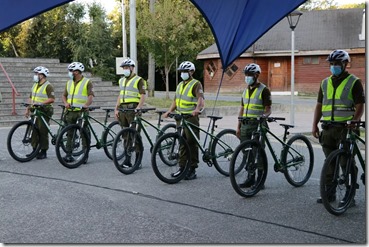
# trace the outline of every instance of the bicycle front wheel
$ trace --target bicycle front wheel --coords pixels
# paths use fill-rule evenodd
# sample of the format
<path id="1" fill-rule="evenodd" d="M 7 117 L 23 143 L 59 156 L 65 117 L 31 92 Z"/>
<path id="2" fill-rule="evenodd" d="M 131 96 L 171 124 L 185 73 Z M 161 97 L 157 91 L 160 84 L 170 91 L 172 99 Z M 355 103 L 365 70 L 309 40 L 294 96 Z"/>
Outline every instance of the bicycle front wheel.
<path id="1" fill-rule="evenodd" d="M 56 155 L 60 163 L 64 166 L 71 169 L 76 168 L 86 161 L 87 161 L 90 147 L 90 141 L 89 136 L 84 128 L 83 128 L 77 124 L 73 124 L 67 126 L 63 128 L 58 136 L 57 141 L 55 147 Z"/>
<path id="2" fill-rule="evenodd" d="M 120 130 L 122 129 L 118 121 L 114 121 L 108 125 L 107 129 L 103 132 L 102 139 L 104 151 L 107 157 L 112 160 L 113 158 L 112 153 L 113 145 L 115 137 Z"/>
<path id="3" fill-rule="evenodd" d="M 185 139 L 177 133 L 168 133 L 159 138 L 155 145 L 153 149 L 151 161 L 153 170 L 156 176 L 162 181 L 169 184 L 177 183 L 183 179 L 187 175 L 190 165 L 191 156 L 189 146 Z"/>
<path id="4" fill-rule="evenodd" d="M 39 136 L 39 132 L 36 126 L 32 122 L 28 121 L 22 121 L 13 126 L 8 135 L 7 140 L 7 147 L 8 151 L 12 158 L 20 162 L 27 162 L 31 160 L 36 157 L 39 152 L 40 148 Z M 32 141 L 34 144 L 32 147 Z M 33 137 L 33 141 L 32 140 Z"/>
<path id="5" fill-rule="evenodd" d="M 212 144 L 211 151 L 213 157 L 212 160 L 214 166 L 219 173 L 225 176 L 229 176 L 229 164 L 232 157 L 234 151 L 240 143 L 240 139 L 236 135 L 236 131 L 232 129 L 225 129 L 217 134 Z"/>
<path id="6" fill-rule="evenodd" d="M 314 154 L 312 146 L 308 138 L 302 135 L 296 135 L 291 137 L 285 146 L 281 156 L 281 163 L 285 166 L 283 171 L 286 179 L 290 184 L 296 187 L 299 187 L 305 184 L 309 179 L 311 175 L 313 169 L 314 163 Z"/>
<path id="7" fill-rule="evenodd" d="M 132 128 L 123 128 L 116 136 L 112 148 L 112 155 L 113 161 L 116 167 L 121 173 L 126 174 L 130 174 L 137 170 L 141 164 L 143 155 L 143 146 L 140 134 L 136 130 Z"/>
<path id="8" fill-rule="evenodd" d="M 351 203 L 354 198 L 356 191 L 356 187 L 357 175 L 355 169 L 355 165 L 353 160 L 351 160 L 350 155 L 347 151 L 342 149 L 339 149 L 332 152 L 326 159 L 323 166 L 321 174 L 320 183 L 320 192 L 322 200 L 324 206 L 328 212 L 334 215 L 341 215 L 347 210 Z M 347 168 L 350 171 L 346 171 Z"/>
<path id="9" fill-rule="evenodd" d="M 257 142 L 252 140 L 248 140 L 241 143 L 235 150 L 232 157 L 230 164 L 229 174 L 232 186 L 235 191 L 240 195 L 244 197 L 251 197 L 258 193 L 263 187 L 267 176 L 268 168 L 268 163 L 266 154 L 264 150 L 261 145 Z"/>

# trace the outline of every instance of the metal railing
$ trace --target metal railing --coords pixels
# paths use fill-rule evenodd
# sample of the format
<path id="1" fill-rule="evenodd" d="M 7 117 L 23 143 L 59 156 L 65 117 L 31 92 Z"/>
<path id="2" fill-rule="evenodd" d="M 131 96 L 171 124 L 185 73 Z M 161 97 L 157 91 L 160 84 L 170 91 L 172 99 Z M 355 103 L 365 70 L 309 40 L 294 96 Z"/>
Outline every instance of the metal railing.
<path id="1" fill-rule="evenodd" d="M 0 62 L 0 66 L 5 75 L 6 76 L 9 83 L 12 89 L 12 115 L 17 115 L 16 111 L 15 110 L 15 96 L 19 96 L 20 95 L 17 91 L 14 85 L 6 71 L 2 64 Z"/>

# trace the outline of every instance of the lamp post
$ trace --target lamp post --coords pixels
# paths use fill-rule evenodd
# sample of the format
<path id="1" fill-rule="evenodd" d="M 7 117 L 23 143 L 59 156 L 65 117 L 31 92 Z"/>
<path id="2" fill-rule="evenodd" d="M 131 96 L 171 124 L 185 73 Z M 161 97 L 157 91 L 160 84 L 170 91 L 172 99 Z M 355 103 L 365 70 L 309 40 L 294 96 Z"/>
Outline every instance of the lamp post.
<path id="1" fill-rule="evenodd" d="M 290 115 L 290 124 L 294 126 L 294 82 L 295 84 L 294 77 L 295 68 L 294 65 L 294 52 L 295 48 L 294 39 L 295 41 L 294 34 L 294 30 L 296 27 L 302 14 L 303 13 L 297 10 L 295 10 L 290 13 L 287 17 L 288 22 L 291 29 L 291 96 Z"/>

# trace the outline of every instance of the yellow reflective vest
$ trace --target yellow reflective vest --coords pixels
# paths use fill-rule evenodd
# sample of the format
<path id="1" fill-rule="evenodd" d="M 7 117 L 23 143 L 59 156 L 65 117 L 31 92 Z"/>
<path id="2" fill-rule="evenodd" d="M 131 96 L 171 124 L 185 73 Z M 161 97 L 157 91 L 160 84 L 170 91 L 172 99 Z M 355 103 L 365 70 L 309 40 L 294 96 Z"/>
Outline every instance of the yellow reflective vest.
<path id="1" fill-rule="evenodd" d="M 81 107 L 74 110 L 81 110 L 82 106 L 85 105 L 88 100 L 88 91 L 87 87 L 90 80 L 84 77 L 84 78 L 75 85 L 75 84 L 73 80 L 69 80 L 67 83 L 67 90 L 68 94 L 67 101 L 70 105 L 77 107 Z"/>
<path id="2" fill-rule="evenodd" d="M 353 119 L 353 116 L 355 112 L 353 97 L 352 93 L 352 89 L 355 82 L 358 78 L 353 75 L 350 75 L 346 78 L 345 78 L 337 88 L 334 88 L 331 77 L 324 79 L 321 84 L 321 88 L 323 93 L 322 112 L 323 120 L 334 121 L 345 121 Z"/>
<path id="3" fill-rule="evenodd" d="M 41 103 L 47 100 L 48 98 L 48 96 L 46 90 L 47 86 L 51 83 L 49 81 L 45 81 L 40 87 L 38 87 L 38 83 L 34 83 L 33 87 L 32 88 L 32 95 L 31 97 L 32 103 Z"/>
<path id="4" fill-rule="evenodd" d="M 186 84 L 182 81 L 177 87 L 176 92 L 176 110 L 181 113 L 192 113 L 193 110 L 196 109 L 197 103 L 197 98 L 193 95 L 192 90 L 193 92 L 193 87 L 197 84 L 195 83 L 200 83 L 197 79 L 193 79 Z"/>
<path id="5" fill-rule="evenodd" d="M 242 97 L 244 105 L 243 117 L 255 117 L 255 118 L 260 116 L 264 113 L 264 109 L 262 97 L 262 93 L 264 89 L 266 86 L 262 83 L 260 83 L 257 89 L 256 88 L 250 97 L 249 92 L 249 88 L 246 88 L 243 93 Z"/>
<path id="6" fill-rule="evenodd" d="M 141 95 L 140 95 L 138 87 L 138 83 L 142 78 L 136 75 L 131 78 L 131 79 L 127 81 L 128 80 L 124 77 L 119 80 L 120 94 L 120 103 L 139 103 Z"/>

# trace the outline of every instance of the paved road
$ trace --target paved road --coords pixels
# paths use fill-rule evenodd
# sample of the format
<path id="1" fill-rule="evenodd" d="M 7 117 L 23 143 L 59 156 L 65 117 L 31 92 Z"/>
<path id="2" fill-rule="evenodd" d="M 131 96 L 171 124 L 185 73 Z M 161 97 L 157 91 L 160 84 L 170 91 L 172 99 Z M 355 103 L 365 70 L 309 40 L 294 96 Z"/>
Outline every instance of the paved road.
<path id="1" fill-rule="evenodd" d="M 213 244 L 217 243 L 278 244 L 362 244 L 367 243 L 365 195 L 364 187 L 361 183 L 356 198 L 357 206 L 349 209 L 344 215 L 337 217 L 330 214 L 320 205 L 315 202 L 319 194 L 319 179 L 323 156 L 319 145 L 314 142 L 315 166 L 311 179 L 302 188 L 295 188 L 288 184 L 282 174 L 276 174 L 271 167 L 266 183 L 266 188 L 253 198 L 246 199 L 239 196 L 233 191 L 229 179 L 217 173 L 215 169 L 201 163 L 198 172 L 198 179 L 191 181 L 185 181 L 172 185 L 165 184 L 155 177 L 150 166 L 149 148 L 146 141 L 143 168 L 130 175 L 121 174 L 105 156 L 103 150 L 93 149 L 88 164 L 72 170 L 67 169 L 58 163 L 52 145 L 47 159 L 40 161 L 36 160 L 26 163 L 18 163 L 9 156 L 5 142 L 9 128 L 0 128 L 0 180 L 0 203 L 1 207 L 0 242 L 7 243 L 202 243 Z M 234 126 L 234 116 L 227 116 L 218 123 L 219 129 Z M 278 133 L 283 133 L 275 122 L 271 127 Z M 201 119 L 202 126 L 207 126 L 206 119 Z M 302 124 L 299 132 L 304 131 Z M 269 167 L 274 165 L 269 161 Z"/>

